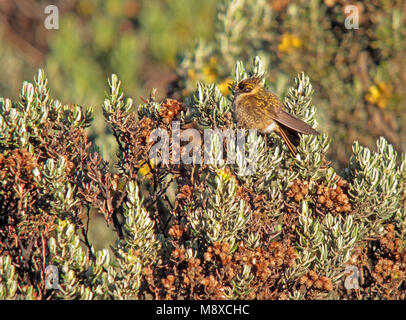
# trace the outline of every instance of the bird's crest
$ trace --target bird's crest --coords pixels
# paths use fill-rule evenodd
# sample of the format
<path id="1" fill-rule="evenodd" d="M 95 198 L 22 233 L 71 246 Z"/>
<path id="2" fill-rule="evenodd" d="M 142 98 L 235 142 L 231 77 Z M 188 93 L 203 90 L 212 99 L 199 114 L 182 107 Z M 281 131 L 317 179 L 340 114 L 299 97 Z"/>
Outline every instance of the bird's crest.
<path id="1" fill-rule="evenodd" d="M 236 89 L 241 92 L 249 92 L 259 85 L 261 85 L 264 79 L 264 76 L 262 75 L 256 75 L 244 79 L 237 83 L 233 88 L 234 89 Z"/>

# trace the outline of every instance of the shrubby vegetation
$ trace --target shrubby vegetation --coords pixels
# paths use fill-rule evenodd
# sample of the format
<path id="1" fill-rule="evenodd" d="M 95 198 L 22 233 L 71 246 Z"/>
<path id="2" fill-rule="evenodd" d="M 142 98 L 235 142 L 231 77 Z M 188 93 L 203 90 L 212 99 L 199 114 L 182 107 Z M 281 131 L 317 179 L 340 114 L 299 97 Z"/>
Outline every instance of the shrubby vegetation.
<path id="1" fill-rule="evenodd" d="M 89 107 L 61 103 L 51 95 L 45 73 L 41 69 L 32 83 L 24 82 L 18 99 L 0 98 L 0 299 L 405 299 L 406 255 L 405 247 L 406 213 L 406 155 L 397 151 L 403 134 L 401 104 L 404 84 L 398 66 L 405 49 L 392 40 L 404 37 L 399 4 L 358 4 L 364 14 L 360 22 L 369 28 L 356 31 L 344 30 L 342 10 L 347 1 L 274 1 L 271 6 L 267 1 L 223 0 L 219 6 L 215 41 L 200 44 L 185 56 L 177 71 L 178 76 L 166 98 L 157 100 L 153 92 L 141 105 L 135 104 L 136 94 L 123 90 L 126 81 L 113 74 L 108 80 L 109 90 L 102 106 L 104 121 L 117 146 L 116 160 L 106 159 L 87 132 L 97 114 Z M 323 132 L 320 136 L 303 136 L 298 149 L 300 155 L 293 159 L 279 137 L 258 135 L 245 141 L 258 147 L 254 159 L 258 165 L 253 175 L 245 175 L 239 169 L 239 163 L 191 164 L 156 163 L 148 154 L 153 144 L 149 138 L 153 129 L 160 128 L 172 134 L 172 121 L 179 121 L 182 128 L 209 129 L 236 129 L 231 108 L 232 93 L 227 89 L 229 82 L 266 72 L 265 86 L 280 94 L 288 110 Z M 96 249 L 88 235 L 93 213 L 100 214 L 116 234 L 117 240 L 110 248 Z M 49 265 L 57 266 L 58 279 L 50 284 Z M 348 266 L 358 269 L 356 281 L 349 284 Z M 212 147 L 230 152 L 228 144 L 215 140 Z M 365 125 L 372 120 L 376 131 Z M 171 143 L 169 149 L 176 152 L 176 146 Z"/>
<path id="2" fill-rule="evenodd" d="M 73 105 L 63 105 L 50 97 L 44 73 L 40 70 L 34 84 L 24 82 L 20 101 L 0 100 L 1 151 L 0 165 L 1 183 L 1 238 L 2 298 L 123 299 L 133 298 L 198 299 L 236 299 L 404 298 L 405 256 L 404 242 L 406 157 L 402 154 L 400 167 L 396 163 L 396 153 L 383 137 L 378 141 L 376 152 L 354 143 L 349 167 L 339 176 L 324 157 L 331 141 L 325 133 L 317 137 L 304 136 L 299 147 L 300 156 L 292 158 L 281 140 L 273 135 L 265 139 L 260 134 L 246 143 L 256 143 L 258 170 L 251 175 L 242 174 L 238 167 L 239 163 L 227 164 L 223 161 L 212 164 L 165 164 L 150 160 L 149 151 L 154 143 L 149 138 L 153 129 L 162 128 L 171 133 L 173 120 L 178 120 L 183 127 L 191 123 L 202 131 L 206 127 L 222 129 L 235 127 L 231 114 L 231 101 L 225 98 L 216 86 L 200 84 L 192 97 L 182 104 L 172 98 L 159 102 L 149 100 L 136 109 L 131 98 L 125 99 L 117 75 L 110 78 L 110 93 L 103 106 L 105 118 L 115 137 L 119 148 L 116 174 L 92 147 L 83 128 L 91 124 L 92 110 Z M 309 78 L 301 73 L 284 100 L 291 112 L 314 124 L 317 111 L 311 101 L 313 90 Z M 110 254 L 108 250 L 95 251 L 87 236 L 90 209 L 96 209 L 116 230 L 118 238 Z M 346 265 L 354 265 L 361 271 L 360 290 L 344 290 Z M 46 287 L 46 265 L 55 265 L 59 272 L 58 289 Z M 248 76 L 240 62 L 236 69 L 236 79 Z M 251 73 L 262 72 L 261 61 L 256 58 Z M 214 140 L 214 150 L 222 147 L 220 140 Z M 169 147 L 172 152 L 177 150 L 171 141 Z"/>

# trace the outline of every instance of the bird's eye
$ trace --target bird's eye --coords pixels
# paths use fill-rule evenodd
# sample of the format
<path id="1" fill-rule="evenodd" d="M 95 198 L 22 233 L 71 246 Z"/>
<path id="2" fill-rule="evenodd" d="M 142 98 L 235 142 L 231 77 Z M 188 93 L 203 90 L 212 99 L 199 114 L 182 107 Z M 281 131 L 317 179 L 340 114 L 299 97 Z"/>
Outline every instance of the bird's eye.
<path id="1" fill-rule="evenodd" d="M 247 92 L 249 92 L 251 90 L 250 86 L 246 83 L 240 83 L 238 86 L 240 91 Z"/>

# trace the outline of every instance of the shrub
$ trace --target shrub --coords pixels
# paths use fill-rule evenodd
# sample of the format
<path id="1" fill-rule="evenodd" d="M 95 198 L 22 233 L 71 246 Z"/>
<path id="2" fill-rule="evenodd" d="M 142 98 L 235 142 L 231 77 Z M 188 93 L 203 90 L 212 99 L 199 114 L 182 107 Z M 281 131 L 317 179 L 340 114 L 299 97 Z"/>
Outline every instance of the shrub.
<path id="1" fill-rule="evenodd" d="M 298 149 L 300 155 L 293 159 L 279 137 L 273 134 L 265 139 L 262 135 L 248 136 L 246 144 L 256 145 L 256 153 L 249 158 L 259 164 L 251 176 L 241 169 L 241 159 L 231 164 L 222 159 L 215 163 L 189 164 L 158 161 L 149 155 L 154 144 L 149 137 L 158 128 L 174 135 L 174 121 L 179 121 L 181 129 L 194 127 L 202 133 L 204 129 L 232 129 L 236 127 L 231 112 L 231 100 L 224 96 L 216 85 L 199 83 L 192 95 L 183 102 L 168 98 L 158 103 L 152 96 L 136 109 L 131 98 L 125 98 L 117 75 L 109 78 L 110 91 L 103 105 L 104 119 L 112 131 L 118 146 L 116 170 L 104 160 L 88 139 L 85 129 L 92 122 L 92 109 L 63 104 L 51 98 L 43 70 L 39 72 L 33 84 L 24 82 L 19 101 L 0 98 L 0 294 L 2 299 L 348 299 L 404 299 L 405 261 L 404 238 L 405 234 L 406 158 L 404 152 L 397 166 L 397 154 L 384 138 L 378 139 L 376 152 L 354 142 L 349 166 L 339 175 L 324 157 L 330 145 L 329 135 L 303 136 Z M 298 75 L 283 100 L 288 110 L 315 126 L 317 110 L 312 103 L 313 90 L 309 77 L 302 73 Z M 107 225 L 113 226 L 119 240 L 110 249 L 95 250 L 87 235 L 91 209 L 103 215 Z M 246 71 L 241 61 L 236 66 L 233 80 L 264 72 L 260 58 L 255 58 L 251 70 Z M 359 272 L 358 282 L 360 289 L 352 290 L 345 287 L 347 265 L 355 266 Z M 211 139 L 212 153 L 224 146 L 219 139 Z M 175 140 L 170 140 L 168 149 L 174 158 L 178 149 Z M 231 153 L 230 144 L 224 143 L 225 151 Z"/>

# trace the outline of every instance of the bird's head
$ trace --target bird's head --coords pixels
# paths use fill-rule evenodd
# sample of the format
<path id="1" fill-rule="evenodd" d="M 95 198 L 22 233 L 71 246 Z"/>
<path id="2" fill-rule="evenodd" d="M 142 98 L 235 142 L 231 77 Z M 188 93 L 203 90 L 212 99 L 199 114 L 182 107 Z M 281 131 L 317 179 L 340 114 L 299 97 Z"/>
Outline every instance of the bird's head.
<path id="1" fill-rule="evenodd" d="M 254 76 L 242 80 L 233 86 L 234 96 L 245 93 L 249 93 L 254 92 L 258 90 L 263 87 L 263 76 Z"/>

